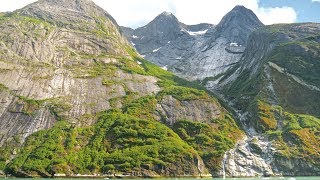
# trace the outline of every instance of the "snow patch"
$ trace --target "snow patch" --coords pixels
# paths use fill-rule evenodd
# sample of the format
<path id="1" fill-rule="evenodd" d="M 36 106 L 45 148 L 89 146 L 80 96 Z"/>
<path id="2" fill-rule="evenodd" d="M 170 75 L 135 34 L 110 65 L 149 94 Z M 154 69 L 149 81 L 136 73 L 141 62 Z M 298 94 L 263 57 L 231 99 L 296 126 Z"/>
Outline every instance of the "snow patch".
<path id="1" fill-rule="evenodd" d="M 183 58 L 181 57 L 177 57 L 176 60 L 181 60 Z"/>
<path id="2" fill-rule="evenodd" d="M 239 46 L 238 43 L 234 42 L 229 44 L 231 45 L 229 46 L 234 47 L 238 47 Z"/>
<path id="3" fill-rule="evenodd" d="M 152 52 L 156 52 L 162 48 L 161 46 L 160 48 L 152 50 L 154 51 Z"/>
<path id="4" fill-rule="evenodd" d="M 140 37 L 133 35 L 132 34 L 132 38 L 136 39 Z"/>
<path id="5" fill-rule="evenodd" d="M 136 44 L 132 42 L 131 43 L 134 47 Z"/>
<path id="6" fill-rule="evenodd" d="M 205 34 L 208 30 L 207 28 L 206 30 L 200 31 L 187 31 L 188 34 L 194 36 L 201 35 Z"/>
<path id="7" fill-rule="evenodd" d="M 139 61 L 136 62 L 140 65 L 143 64 Z"/>
<path id="8" fill-rule="evenodd" d="M 168 65 L 164 65 L 166 66 L 161 67 L 162 69 L 167 71 L 168 69 Z"/>
<path id="9" fill-rule="evenodd" d="M 172 42 L 170 41 L 166 42 L 169 44 Z"/>

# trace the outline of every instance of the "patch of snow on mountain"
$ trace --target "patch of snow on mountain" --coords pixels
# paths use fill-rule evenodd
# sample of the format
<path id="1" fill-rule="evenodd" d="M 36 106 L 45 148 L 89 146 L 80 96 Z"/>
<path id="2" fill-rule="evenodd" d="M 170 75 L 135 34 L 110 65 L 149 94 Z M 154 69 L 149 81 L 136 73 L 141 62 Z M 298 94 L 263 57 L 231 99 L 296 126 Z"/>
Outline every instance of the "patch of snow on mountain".
<path id="1" fill-rule="evenodd" d="M 164 65 L 166 66 L 161 67 L 162 69 L 167 71 L 168 69 L 168 65 Z"/>
<path id="2" fill-rule="evenodd" d="M 207 28 L 206 30 L 200 31 L 194 31 L 196 32 L 192 31 L 187 31 L 190 35 L 194 36 L 201 35 L 205 34 L 208 30 Z"/>
<path id="3" fill-rule="evenodd" d="M 230 46 L 234 47 L 238 47 L 239 46 L 238 43 L 237 43 L 233 42 L 235 43 L 230 43 Z"/>
<path id="4" fill-rule="evenodd" d="M 140 37 L 133 35 L 132 34 L 132 38 L 136 39 Z"/>
<path id="5" fill-rule="evenodd" d="M 154 51 L 152 52 L 156 52 L 161 49 L 161 47 L 157 49 L 152 50 Z"/>

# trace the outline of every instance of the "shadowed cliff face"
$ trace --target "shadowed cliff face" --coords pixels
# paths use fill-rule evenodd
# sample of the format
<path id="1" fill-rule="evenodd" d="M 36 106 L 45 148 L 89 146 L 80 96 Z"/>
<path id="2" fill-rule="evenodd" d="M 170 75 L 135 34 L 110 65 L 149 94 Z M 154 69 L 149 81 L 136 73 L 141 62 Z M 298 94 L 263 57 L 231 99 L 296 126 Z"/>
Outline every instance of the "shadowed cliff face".
<path id="1" fill-rule="evenodd" d="M 252 11 L 242 6 L 237 6 L 224 16 L 220 23 L 216 26 L 205 24 L 190 26 L 180 23 L 174 15 L 165 12 L 161 14 L 145 26 L 132 31 L 124 28 L 125 35 L 132 43 L 136 48 L 140 54 L 144 55 L 146 59 L 170 70 L 183 77 L 190 79 L 203 79 L 207 77 L 211 77 L 224 72 L 238 62 L 245 49 L 249 34 L 255 29 L 263 25 Z"/>
<path id="2" fill-rule="evenodd" d="M 163 175 L 170 176 L 183 175 L 216 174 L 223 152 L 231 148 L 242 134 L 232 117 L 221 105 L 198 86 L 181 79 L 141 58 L 121 34 L 118 26 L 112 17 L 106 12 L 89 0 L 41 0 L 14 12 L 0 15 L 0 158 L 0 170 L 6 169 L 6 173 L 22 176 L 39 176 L 50 177 L 60 173 L 69 175 L 76 174 L 101 174 L 117 172 L 129 173 L 133 176 L 156 176 Z M 172 128 L 182 121 L 189 126 L 178 129 Z M 200 128 L 197 132 L 192 132 L 193 127 Z M 206 142 L 206 146 L 200 146 L 200 142 Z M 189 26 L 195 30 L 200 27 Z"/>

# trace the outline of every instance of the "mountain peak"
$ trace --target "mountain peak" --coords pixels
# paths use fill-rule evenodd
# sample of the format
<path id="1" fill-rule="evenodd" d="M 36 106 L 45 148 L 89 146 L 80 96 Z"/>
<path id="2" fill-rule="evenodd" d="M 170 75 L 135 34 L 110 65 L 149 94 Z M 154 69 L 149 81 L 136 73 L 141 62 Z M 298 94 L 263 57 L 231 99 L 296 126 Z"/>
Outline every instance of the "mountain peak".
<path id="1" fill-rule="evenodd" d="M 91 21 L 95 24 L 95 17 L 105 17 L 111 20 L 114 25 L 118 26 L 116 22 L 111 15 L 108 14 L 105 10 L 98 6 L 91 0 L 40 0 L 16 11 L 18 13 L 24 15 L 38 18 L 55 22 L 62 23 L 63 24 L 67 22 L 72 23 L 86 21 Z"/>
<path id="2" fill-rule="evenodd" d="M 224 25 L 227 23 L 235 23 L 239 25 L 239 24 L 244 23 L 254 25 L 263 25 L 262 23 L 255 14 L 252 10 L 246 8 L 246 7 L 239 5 L 237 5 L 229 12 L 224 16 L 219 24 L 223 24 Z"/>
<path id="3" fill-rule="evenodd" d="M 156 27 L 162 29 L 161 31 L 165 31 L 169 29 L 176 28 L 180 30 L 180 23 L 179 21 L 172 13 L 168 12 L 164 11 L 166 12 L 163 12 L 156 17 L 148 24 L 145 26 L 149 26 Z"/>
<path id="4" fill-rule="evenodd" d="M 172 20 L 178 22 L 178 19 L 170 12 L 165 11 L 163 12 L 157 16 L 154 20 L 160 20 L 160 21 L 164 19 L 168 20 Z"/>
<path id="5" fill-rule="evenodd" d="M 55 8 L 60 9 L 65 9 L 74 10 L 79 12 L 83 12 L 85 10 L 89 7 L 95 6 L 95 5 L 92 0 L 40 0 L 28 6 L 41 6 L 44 8 L 53 8 L 51 9 L 55 10 Z"/>
<path id="6" fill-rule="evenodd" d="M 163 12 L 159 15 L 166 16 L 174 16 L 171 12 L 165 11 Z"/>
<path id="7" fill-rule="evenodd" d="M 258 27 L 263 26 L 263 24 L 254 13 L 252 10 L 246 8 L 246 7 L 238 5 L 239 6 L 236 6 L 229 12 L 225 15 L 217 26 L 216 30 L 218 35 L 223 36 L 229 39 L 233 42 L 236 42 L 243 45 L 246 44 L 246 41 L 249 35 L 252 31 Z"/>
<path id="8" fill-rule="evenodd" d="M 243 11 L 250 10 L 245 7 L 241 5 L 237 5 L 231 10 L 234 11 L 240 11 L 238 10 Z"/>

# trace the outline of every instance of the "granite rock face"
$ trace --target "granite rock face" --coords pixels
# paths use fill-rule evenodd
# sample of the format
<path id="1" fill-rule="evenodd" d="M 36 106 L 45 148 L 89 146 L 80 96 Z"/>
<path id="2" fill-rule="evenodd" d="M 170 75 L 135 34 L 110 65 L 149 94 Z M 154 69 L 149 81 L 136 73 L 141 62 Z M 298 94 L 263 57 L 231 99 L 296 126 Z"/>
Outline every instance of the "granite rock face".
<path id="1" fill-rule="evenodd" d="M 223 169 L 220 174 L 226 177 L 246 177 L 265 176 L 271 176 L 280 175 L 273 172 L 273 167 L 271 164 L 275 150 L 272 145 L 267 138 L 264 138 L 255 136 L 250 138 L 246 137 L 246 138 L 238 142 L 235 149 L 230 150 L 226 153 L 222 162 Z"/>
<path id="2" fill-rule="evenodd" d="M 98 76 L 99 72 L 111 63 L 119 63 L 116 57 L 130 57 L 125 48 L 128 44 L 119 32 L 119 28 L 110 15 L 90 1 L 85 0 L 81 1 L 57 1 L 41 0 L 7 15 L 1 24 L 0 46 L 1 52 L 1 78 L 0 82 L 2 86 L 1 121 L 1 144 L 14 135 L 19 135 L 23 139 L 34 132 L 52 127 L 58 117 L 69 120 L 79 126 L 88 125 L 95 123 L 90 118 L 83 122 L 82 115 L 93 114 L 111 108 L 109 100 L 116 97 L 121 97 L 126 95 L 125 89 L 132 92 L 137 92 L 137 97 L 159 92 L 160 88 L 156 84 L 157 78 L 148 76 L 129 74 L 119 69 L 113 70 L 103 76 Z M 112 77 L 113 81 L 124 81 L 119 85 L 105 86 L 102 82 L 106 77 Z M 36 107 L 29 108 L 31 99 L 36 102 Z"/>
<path id="3" fill-rule="evenodd" d="M 176 99 L 171 96 L 164 96 L 158 106 L 157 105 L 157 110 L 161 116 L 161 117 L 165 119 L 167 124 L 172 125 L 181 119 L 191 119 L 196 122 L 209 123 L 209 122 L 212 118 L 219 117 L 222 113 L 220 107 L 213 103 L 199 100 L 184 101 L 180 101 Z"/>
<path id="4" fill-rule="evenodd" d="M 197 79 L 203 79 L 207 77 L 212 77 L 220 73 L 224 72 L 238 62 L 244 51 L 247 43 L 247 39 L 250 33 L 255 29 L 263 25 L 252 11 L 241 6 L 237 6 L 225 16 L 217 26 L 205 24 L 190 26 L 185 25 L 177 20 L 173 14 L 165 12 L 161 14 L 145 26 L 134 30 L 126 31 L 129 29 L 123 28 L 126 36 L 136 48 L 140 54 L 144 56 L 148 60 L 183 77 L 194 80 Z"/>

